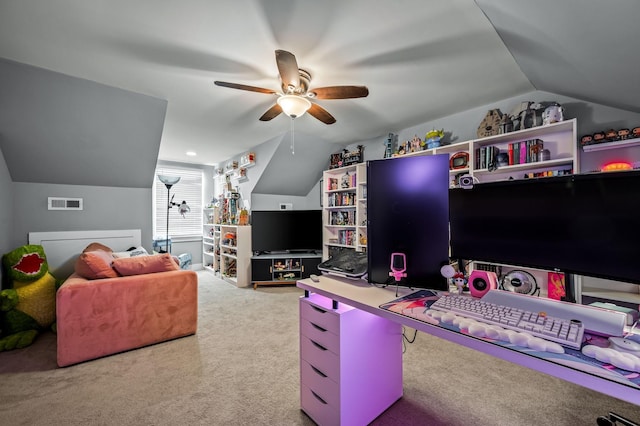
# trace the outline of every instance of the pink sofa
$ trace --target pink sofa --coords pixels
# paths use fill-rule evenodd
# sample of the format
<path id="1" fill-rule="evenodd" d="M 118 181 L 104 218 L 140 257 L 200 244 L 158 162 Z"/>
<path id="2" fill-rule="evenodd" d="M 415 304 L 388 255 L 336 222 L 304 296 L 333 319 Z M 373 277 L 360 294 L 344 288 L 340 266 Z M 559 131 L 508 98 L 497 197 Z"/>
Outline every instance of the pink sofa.
<path id="1" fill-rule="evenodd" d="M 197 275 L 193 270 L 177 270 L 89 280 L 74 272 L 57 291 L 56 303 L 57 319 L 57 363 L 61 367 L 189 335 L 195 334 L 197 327 Z"/>

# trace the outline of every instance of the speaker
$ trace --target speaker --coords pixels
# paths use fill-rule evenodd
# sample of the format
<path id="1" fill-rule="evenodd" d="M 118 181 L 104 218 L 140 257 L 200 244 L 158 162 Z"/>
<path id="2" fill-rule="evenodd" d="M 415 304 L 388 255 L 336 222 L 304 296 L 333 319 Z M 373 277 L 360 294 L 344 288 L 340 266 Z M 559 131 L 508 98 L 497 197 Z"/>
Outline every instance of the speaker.
<path id="1" fill-rule="evenodd" d="M 478 270 L 473 270 L 470 275 L 468 281 L 468 285 L 470 292 L 471 296 L 475 297 L 480 298 L 490 290 L 493 289 L 497 289 L 497 284 L 498 280 L 495 272 L 486 271 Z"/>

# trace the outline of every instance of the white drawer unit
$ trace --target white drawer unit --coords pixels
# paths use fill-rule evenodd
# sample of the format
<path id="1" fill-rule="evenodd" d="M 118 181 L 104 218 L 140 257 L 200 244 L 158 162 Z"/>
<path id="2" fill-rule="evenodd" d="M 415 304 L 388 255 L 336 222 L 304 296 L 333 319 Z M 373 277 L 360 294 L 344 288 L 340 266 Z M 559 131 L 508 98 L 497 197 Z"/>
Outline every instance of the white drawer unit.
<path id="1" fill-rule="evenodd" d="M 402 330 L 399 324 L 340 303 L 334 310 L 332 300 L 316 294 L 300 298 L 300 391 L 301 409 L 319 425 L 365 425 L 371 422 L 402 396 Z"/>

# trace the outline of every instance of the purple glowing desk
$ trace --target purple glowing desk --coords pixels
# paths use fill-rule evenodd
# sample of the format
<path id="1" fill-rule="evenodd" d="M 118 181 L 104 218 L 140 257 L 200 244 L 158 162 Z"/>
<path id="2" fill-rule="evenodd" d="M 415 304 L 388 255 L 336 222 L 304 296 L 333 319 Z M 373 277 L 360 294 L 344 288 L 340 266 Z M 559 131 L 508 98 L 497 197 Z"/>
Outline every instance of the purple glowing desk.
<path id="1" fill-rule="evenodd" d="M 461 345 L 526 367 L 596 391 L 636 405 L 640 405 L 640 378 L 633 382 L 620 373 L 606 368 L 594 360 L 587 360 L 569 355 L 557 356 L 552 354 L 521 349 L 477 338 L 445 326 L 434 325 L 380 308 L 380 305 L 390 302 L 400 297 L 414 292 L 414 290 L 400 288 L 397 296 L 394 288 L 378 288 L 360 280 L 352 280 L 326 275 L 322 275 L 318 283 L 308 279 L 298 281 L 297 286 L 311 293 L 315 293 L 329 298 L 338 303 L 343 303 L 352 307 L 393 321 L 426 333 Z"/>

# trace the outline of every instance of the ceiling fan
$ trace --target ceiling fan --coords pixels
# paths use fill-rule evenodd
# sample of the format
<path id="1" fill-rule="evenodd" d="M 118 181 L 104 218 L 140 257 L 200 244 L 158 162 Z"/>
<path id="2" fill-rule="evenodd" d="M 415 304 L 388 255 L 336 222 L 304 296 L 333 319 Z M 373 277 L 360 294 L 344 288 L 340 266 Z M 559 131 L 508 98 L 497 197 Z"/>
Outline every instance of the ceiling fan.
<path id="1" fill-rule="evenodd" d="M 299 68 L 295 56 L 290 52 L 283 50 L 276 50 L 275 54 L 281 82 L 282 93 L 270 89 L 240 84 L 218 81 L 213 82 L 218 86 L 267 94 L 274 94 L 278 96 L 277 102 L 260 117 L 260 121 L 269 121 L 276 117 L 283 112 L 292 118 L 296 118 L 307 112 L 317 119 L 326 124 L 332 124 L 337 121 L 330 113 L 316 103 L 312 103 L 309 99 L 342 99 L 366 97 L 369 93 L 367 86 L 332 86 L 310 89 L 311 75 L 308 71 Z"/>

